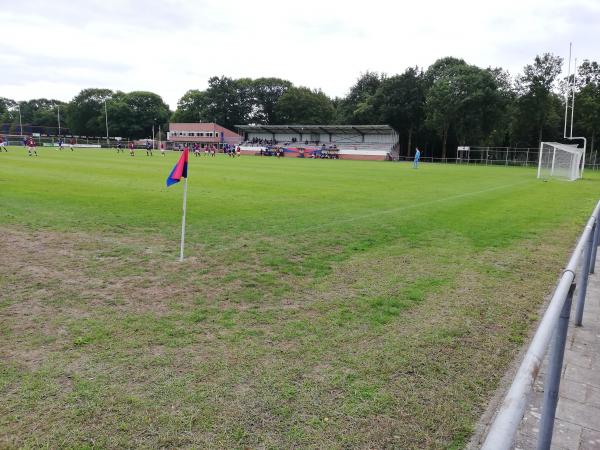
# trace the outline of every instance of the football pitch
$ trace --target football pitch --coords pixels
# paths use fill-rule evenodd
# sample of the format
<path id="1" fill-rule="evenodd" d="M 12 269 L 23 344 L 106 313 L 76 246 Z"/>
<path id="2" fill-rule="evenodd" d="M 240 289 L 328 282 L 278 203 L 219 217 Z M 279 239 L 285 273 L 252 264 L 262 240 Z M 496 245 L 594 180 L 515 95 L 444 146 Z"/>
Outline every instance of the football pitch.
<path id="1" fill-rule="evenodd" d="M 582 181 L 537 181 L 534 168 L 488 167 L 424 164 L 416 171 L 407 163 L 396 163 L 251 157 L 190 157 L 185 262 L 178 263 L 183 185 L 166 188 L 165 180 L 179 155 L 137 152 L 135 157 L 106 150 L 38 149 L 39 157 L 28 157 L 25 150 L 13 147 L 0 155 L 0 447 L 97 448 L 160 447 L 231 448 L 461 448 L 531 329 L 600 193 L 600 174 L 587 171 Z"/>

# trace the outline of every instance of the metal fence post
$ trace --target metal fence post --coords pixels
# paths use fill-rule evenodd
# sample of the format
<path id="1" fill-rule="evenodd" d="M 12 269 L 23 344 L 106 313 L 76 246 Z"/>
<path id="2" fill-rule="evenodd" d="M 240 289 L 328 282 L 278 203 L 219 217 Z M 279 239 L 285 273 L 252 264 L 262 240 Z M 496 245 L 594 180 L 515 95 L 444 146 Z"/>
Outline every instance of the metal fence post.
<path id="1" fill-rule="evenodd" d="M 544 397 L 537 446 L 537 450 L 549 450 L 551 445 L 555 415 L 558 399 L 561 375 L 569 320 L 573 294 L 576 285 L 572 283 L 562 308 L 555 332 L 549 362 L 549 369 L 545 383 L 544 390 Z"/>
<path id="2" fill-rule="evenodd" d="M 592 252 L 590 260 L 590 269 L 589 274 L 594 273 L 597 254 L 598 245 L 600 244 L 600 209 L 599 212 L 595 219 L 596 219 L 595 226 L 595 230 L 592 248 Z"/>
<path id="3" fill-rule="evenodd" d="M 596 222 L 593 223 L 591 232 L 588 238 L 583 251 L 583 260 L 581 266 L 581 270 L 576 308 L 575 325 L 580 327 L 582 324 L 582 320 L 588 281 L 590 270 L 590 262 L 592 254 L 594 238 L 596 226 Z"/>

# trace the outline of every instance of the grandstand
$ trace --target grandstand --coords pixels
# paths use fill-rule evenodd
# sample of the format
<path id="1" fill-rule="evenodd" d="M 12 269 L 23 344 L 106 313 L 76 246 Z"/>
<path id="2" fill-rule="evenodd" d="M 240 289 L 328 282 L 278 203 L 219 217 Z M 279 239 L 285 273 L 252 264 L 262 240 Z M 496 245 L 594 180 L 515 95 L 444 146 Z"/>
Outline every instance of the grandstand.
<path id="1" fill-rule="evenodd" d="M 236 127 L 245 140 L 240 146 L 242 153 L 250 154 L 260 154 L 274 147 L 283 149 L 286 156 L 299 157 L 333 157 L 343 159 L 376 160 L 398 159 L 398 135 L 389 125 L 237 125 Z"/>

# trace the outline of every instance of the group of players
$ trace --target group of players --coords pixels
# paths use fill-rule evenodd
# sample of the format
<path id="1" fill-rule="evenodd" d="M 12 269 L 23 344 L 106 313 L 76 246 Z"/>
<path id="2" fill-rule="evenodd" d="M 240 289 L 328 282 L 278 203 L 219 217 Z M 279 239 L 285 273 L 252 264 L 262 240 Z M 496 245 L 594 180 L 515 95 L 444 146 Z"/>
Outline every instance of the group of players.
<path id="1" fill-rule="evenodd" d="M 147 141 L 145 145 L 146 156 L 153 156 L 153 145 L 151 142 Z M 128 143 L 128 147 L 130 156 L 135 156 L 135 146 L 132 140 Z M 123 143 L 120 141 L 116 145 L 117 153 L 124 153 Z M 161 143 L 160 148 L 161 156 L 165 156 L 164 144 Z"/>
<path id="2" fill-rule="evenodd" d="M 36 149 L 37 143 L 33 137 L 24 137 L 22 142 L 23 146 L 27 148 L 29 156 L 39 156 Z M 226 145 L 223 149 L 224 154 L 233 158 L 241 156 L 241 150 L 239 145 L 236 147 L 232 145 Z M 215 157 L 217 152 L 217 147 L 211 144 L 207 144 L 204 148 L 204 156 L 210 156 Z M 192 144 L 192 150 L 195 156 L 202 156 L 201 147 L 199 143 Z M 153 156 L 153 146 L 151 142 L 147 141 L 145 145 L 146 156 Z M 8 152 L 7 147 L 7 141 L 0 135 L 0 151 Z M 135 146 L 132 140 L 127 145 L 130 156 L 135 156 Z M 124 153 L 124 147 L 123 143 L 119 141 L 116 146 L 117 153 Z M 59 150 L 63 151 L 64 141 L 61 137 L 57 142 Z M 70 151 L 74 151 L 75 142 L 73 138 L 69 142 Z M 161 155 L 165 157 L 165 152 L 164 143 L 161 143 L 160 148 Z M 183 148 L 189 150 L 187 145 Z"/>
<path id="3" fill-rule="evenodd" d="M 216 156 L 217 148 L 211 144 L 210 145 L 206 145 L 204 148 L 204 156 L 209 156 L 214 157 Z M 194 154 L 194 156 L 198 157 L 202 154 L 201 150 L 201 146 L 199 143 L 196 143 L 192 144 L 192 150 Z M 186 148 L 188 148 L 189 149 L 190 148 L 186 146 Z"/>
<path id="4" fill-rule="evenodd" d="M 30 137 L 23 137 L 22 145 L 27 148 L 29 156 L 38 156 L 37 149 L 37 143 L 31 135 Z M 0 152 L 8 152 L 7 148 L 8 142 L 4 137 L 0 136 Z M 58 149 L 62 151 L 64 144 L 64 140 L 61 138 L 57 141 Z M 75 140 L 71 140 L 69 143 L 70 149 L 72 151 L 74 151 Z"/>

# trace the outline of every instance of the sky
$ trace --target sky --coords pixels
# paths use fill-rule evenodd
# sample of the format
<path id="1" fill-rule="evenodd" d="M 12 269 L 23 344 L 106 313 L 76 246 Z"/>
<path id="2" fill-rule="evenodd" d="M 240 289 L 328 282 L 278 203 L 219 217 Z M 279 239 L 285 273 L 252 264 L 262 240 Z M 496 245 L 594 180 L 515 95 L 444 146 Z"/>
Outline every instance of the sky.
<path id="1" fill-rule="evenodd" d="M 600 0 L 513 0 L 491 1 L 373 0 L 366 1 L 306 0 L 292 2 L 272 0 L 0 0 L 0 96 L 20 101 L 43 97 L 69 101 L 82 89 L 91 87 L 125 91 L 143 90 L 158 93 L 174 111 L 180 97 L 189 89 L 206 89 L 209 77 L 223 75 L 234 78 L 280 77 L 299 85 L 322 90 L 332 97 L 345 95 L 362 72 L 373 71 L 394 75 L 412 66 L 426 68 L 441 56 L 456 56 L 481 67 L 504 67 L 514 76 L 538 54 L 550 52 L 568 59 L 569 41 L 573 42 L 575 57 L 600 61 Z"/>

